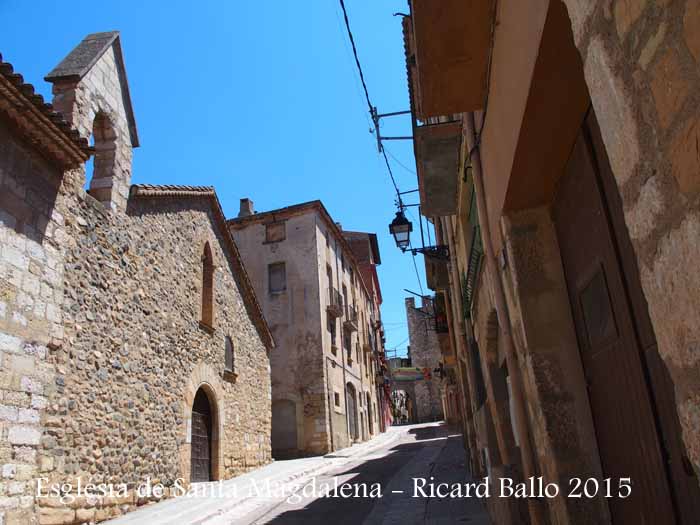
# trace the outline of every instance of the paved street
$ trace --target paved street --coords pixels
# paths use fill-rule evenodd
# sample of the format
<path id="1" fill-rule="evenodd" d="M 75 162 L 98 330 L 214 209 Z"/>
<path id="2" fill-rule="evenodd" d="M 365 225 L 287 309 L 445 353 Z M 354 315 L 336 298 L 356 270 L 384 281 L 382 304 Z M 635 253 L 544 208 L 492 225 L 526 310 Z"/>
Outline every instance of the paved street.
<path id="1" fill-rule="evenodd" d="M 185 496 L 145 507 L 108 523 L 115 525 L 155 525 L 170 524 L 187 525 L 272 524 L 367 524 L 416 524 L 467 523 L 471 525 L 489 525 L 482 503 L 476 499 L 413 498 L 413 478 L 434 476 L 436 482 L 450 483 L 467 482 L 460 434 L 440 423 L 394 427 L 371 441 L 319 458 L 279 461 L 250 473 L 222 483 L 197 484 L 197 496 Z M 357 497 L 324 497 L 328 493 L 333 496 L 336 484 L 342 485 L 346 483 L 360 492 L 365 485 L 368 492 Z M 371 497 L 374 483 L 380 484 L 382 497 Z"/>

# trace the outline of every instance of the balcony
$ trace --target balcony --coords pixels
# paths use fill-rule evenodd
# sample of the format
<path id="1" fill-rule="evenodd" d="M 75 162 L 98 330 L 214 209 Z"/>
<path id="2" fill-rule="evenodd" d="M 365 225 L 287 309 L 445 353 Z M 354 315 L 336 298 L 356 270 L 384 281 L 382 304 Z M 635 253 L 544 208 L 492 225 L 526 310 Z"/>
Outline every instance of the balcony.
<path id="1" fill-rule="evenodd" d="M 345 320 L 343 325 L 346 330 L 353 332 L 358 330 L 358 316 L 356 307 L 348 304 L 345 308 Z"/>
<path id="2" fill-rule="evenodd" d="M 492 26 L 494 13 L 493 0 L 412 0 L 412 17 L 404 19 L 404 34 L 407 59 L 417 118 L 423 121 L 430 117 L 480 110 L 485 100 L 486 82 Z"/>
<path id="3" fill-rule="evenodd" d="M 449 276 L 447 264 L 447 261 L 431 257 L 424 257 L 427 284 L 430 289 L 434 291 L 439 291 L 449 289 Z"/>
<path id="4" fill-rule="evenodd" d="M 441 334 L 445 334 L 449 333 L 449 329 L 446 306 L 445 296 L 441 293 L 435 295 L 433 299 L 434 311 L 434 321 L 435 323 L 434 328 L 436 333 Z"/>
<path id="5" fill-rule="evenodd" d="M 425 124 L 415 127 L 414 143 L 422 214 L 427 217 L 446 216 L 455 214 L 457 210 L 457 200 L 458 170 L 462 131 L 460 122 L 456 120 L 445 119 L 438 119 L 438 122 Z"/>
<path id="6" fill-rule="evenodd" d="M 326 309 L 328 314 L 334 318 L 340 318 L 343 314 L 343 298 L 337 289 L 330 287 L 328 290 L 328 297 L 329 301 Z"/>
<path id="7" fill-rule="evenodd" d="M 376 340 L 373 334 L 370 333 L 364 345 L 364 350 L 367 352 L 372 353 L 376 351 Z"/>

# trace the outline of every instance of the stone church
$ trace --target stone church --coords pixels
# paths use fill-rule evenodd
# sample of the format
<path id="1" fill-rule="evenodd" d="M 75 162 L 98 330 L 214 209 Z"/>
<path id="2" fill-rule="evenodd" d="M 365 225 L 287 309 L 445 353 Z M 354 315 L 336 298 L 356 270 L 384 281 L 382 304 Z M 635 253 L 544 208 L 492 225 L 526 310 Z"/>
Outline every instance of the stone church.
<path id="1" fill-rule="evenodd" d="M 118 32 L 89 34 L 45 79 L 53 84 L 53 105 L 47 103 L 0 56 L 0 467 L 0 524 L 79 523 L 110 518 L 145 502 L 133 490 L 147 478 L 166 487 L 166 495 L 172 494 L 174 483 L 224 479 L 270 461 L 270 356 L 273 340 L 212 187 L 131 185 L 132 151 L 139 142 Z M 127 494 L 77 498 L 68 506 L 36 490 L 39 477 L 47 489 L 57 483 L 127 483 Z M 86 186 L 86 160 L 94 157 L 93 175 Z"/>

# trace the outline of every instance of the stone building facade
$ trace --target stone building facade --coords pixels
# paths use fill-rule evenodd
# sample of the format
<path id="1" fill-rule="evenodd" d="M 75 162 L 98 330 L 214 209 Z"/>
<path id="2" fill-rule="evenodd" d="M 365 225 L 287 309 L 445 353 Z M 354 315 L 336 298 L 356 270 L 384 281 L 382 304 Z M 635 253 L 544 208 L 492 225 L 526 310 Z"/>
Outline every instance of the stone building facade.
<path id="1" fill-rule="evenodd" d="M 176 494 L 176 482 L 185 487 L 192 481 L 227 478 L 270 461 L 270 357 L 273 341 L 212 187 L 130 186 L 132 148 L 138 144 L 118 32 L 89 35 L 47 78 L 54 83 L 55 107 L 46 104 L 8 63 L 0 62 L 0 428 L 0 524 L 66 524 L 99 521 L 122 513 L 148 501 L 135 490 L 148 479 L 165 487 L 164 496 Z M 61 499 L 48 495 L 55 484 L 71 484 L 73 495 L 78 483 L 113 484 L 114 494 Z M 94 171 L 87 193 L 85 161 L 94 153 Z M 83 137 L 94 136 L 94 150 Z"/>
<path id="2" fill-rule="evenodd" d="M 382 352 L 379 284 L 370 272 L 363 275 L 361 265 L 344 233 L 332 219 L 320 200 L 256 214 L 249 199 L 242 199 L 240 216 L 228 222 L 231 232 L 239 247 L 278 347 L 271 359 L 272 379 L 272 447 L 275 457 L 323 454 L 371 438 L 383 429 L 376 379 L 378 354 Z M 375 242 L 375 261 L 380 261 Z"/>
<path id="3" fill-rule="evenodd" d="M 416 422 L 418 423 L 443 420 L 444 416 L 442 393 L 442 379 L 438 373 L 442 355 L 435 327 L 435 313 L 432 301 L 427 297 L 423 297 L 420 307 L 416 307 L 414 297 L 405 298 L 406 312 L 410 345 L 410 354 L 411 366 L 420 369 L 423 374 L 423 379 L 414 382 L 413 389 Z"/>
<path id="4" fill-rule="evenodd" d="M 523 502 L 492 499 L 487 503 L 496 523 L 695 523 L 700 512 L 700 444 L 698 364 L 695 352 L 699 322 L 700 286 L 693 265 L 696 258 L 700 170 L 697 156 L 700 4 L 693 0 L 647 2 L 566 0 L 474 2 L 444 1 L 438 10 L 427 0 L 411 0 L 411 14 L 403 19 L 422 211 L 435 223 L 437 243 L 449 247 L 450 258 L 440 271 L 448 280 L 444 290 L 459 383 L 464 434 L 472 473 L 524 477 L 540 475 L 565 487 L 571 477 L 634 479 L 630 498 L 556 498 Z"/>

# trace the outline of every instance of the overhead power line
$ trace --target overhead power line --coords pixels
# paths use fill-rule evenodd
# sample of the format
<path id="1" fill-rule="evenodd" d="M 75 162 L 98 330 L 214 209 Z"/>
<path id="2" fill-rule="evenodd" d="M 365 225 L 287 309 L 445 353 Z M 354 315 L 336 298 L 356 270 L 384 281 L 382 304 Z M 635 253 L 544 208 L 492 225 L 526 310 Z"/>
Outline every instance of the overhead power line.
<path id="1" fill-rule="evenodd" d="M 345 25 L 351 45 L 353 55 L 364 93 L 370 115 L 374 115 L 376 112 L 371 100 L 358 54 L 354 36 L 351 29 L 347 12 L 344 0 L 339 0 L 343 15 Z M 382 147 L 381 150 L 390 178 L 396 192 L 399 205 L 402 203 L 400 191 L 397 184 L 386 154 Z"/>
<path id="2" fill-rule="evenodd" d="M 404 165 L 391 151 L 387 149 L 387 154 L 400 166 L 405 170 L 410 173 L 414 175 L 417 173 L 413 170 Z"/>
<path id="3" fill-rule="evenodd" d="M 349 23 L 347 12 L 345 5 L 344 0 L 340 0 L 340 4 L 342 9 L 346 28 L 348 33 L 355 61 L 358 71 L 370 113 L 372 112 L 373 106 L 370 100 L 369 94 L 359 59 L 355 42 Z"/>
<path id="4" fill-rule="evenodd" d="M 371 101 L 364 75 L 358 54 L 354 36 L 351 29 L 347 12 L 344 0 L 339 0 L 342 11 L 346 29 L 351 45 L 354 59 L 363 89 L 369 112 L 375 122 L 376 132 L 380 133 L 376 119 L 377 112 Z M 380 140 L 380 149 L 391 181 L 395 190 L 399 207 L 403 210 L 403 204 L 400 191 L 389 162 L 386 151 L 381 145 Z M 422 295 L 423 289 L 417 266 L 415 260 L 415 254 L 413 254 L 413 264 L 415 272 Z"/>

